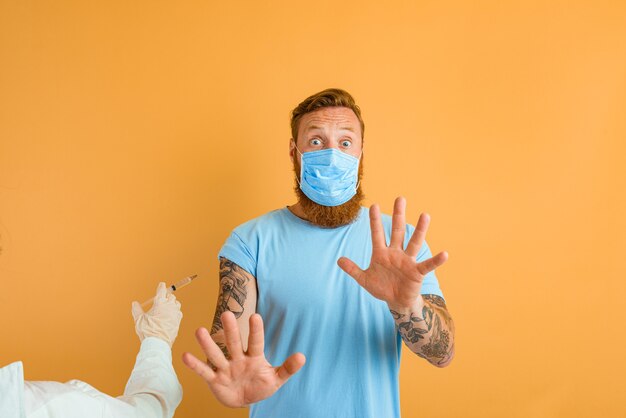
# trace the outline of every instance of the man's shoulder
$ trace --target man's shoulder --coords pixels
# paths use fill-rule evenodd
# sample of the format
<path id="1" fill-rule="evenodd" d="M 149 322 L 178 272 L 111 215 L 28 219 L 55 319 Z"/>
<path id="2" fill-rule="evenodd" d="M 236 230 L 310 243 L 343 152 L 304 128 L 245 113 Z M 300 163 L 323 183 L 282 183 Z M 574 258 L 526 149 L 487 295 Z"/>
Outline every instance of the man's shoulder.
<path id="1" fill-rule="evenodd" d="M 265 229 L 270 228 L 278 223 L 284 216 L 285 207 L 284 208 L 276 209 L 251 219 L 241 224 L 234 228 L 233 233 L 238 234 L 246 234 L 252 231 L 256 231 Z"/>

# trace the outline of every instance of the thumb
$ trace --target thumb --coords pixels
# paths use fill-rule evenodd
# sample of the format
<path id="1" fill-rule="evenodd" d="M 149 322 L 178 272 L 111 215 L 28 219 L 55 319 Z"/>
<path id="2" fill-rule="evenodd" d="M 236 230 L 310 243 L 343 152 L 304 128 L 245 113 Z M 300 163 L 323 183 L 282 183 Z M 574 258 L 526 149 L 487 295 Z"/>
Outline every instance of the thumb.
<path id="1" fill-rule="evenodd" d="M 140 305 L 137 301 L 133 301 L 131 306 L 131 310 L 134 321 L 136 322 L 137 320 L 144 312 Z"/>
<path id="2" fill-rule="evenodd" d="M 277 370 L 277 375 L 281 385 L 285 383 L 289 378 L 299 371 L 306 362 L 306 358 L 303 354 L 299 353 L 295 353 L 285 360 L 285 361 Z"/>
<path id="3" fill-rule="evenodd" d="M 357 266 L 353 261 L 345 257 L 341 257 L 337 262 L 338 266 L 346 273 L 356 280 L 360 285 L 363 285 L 364 275 L 364 271 Z"/>

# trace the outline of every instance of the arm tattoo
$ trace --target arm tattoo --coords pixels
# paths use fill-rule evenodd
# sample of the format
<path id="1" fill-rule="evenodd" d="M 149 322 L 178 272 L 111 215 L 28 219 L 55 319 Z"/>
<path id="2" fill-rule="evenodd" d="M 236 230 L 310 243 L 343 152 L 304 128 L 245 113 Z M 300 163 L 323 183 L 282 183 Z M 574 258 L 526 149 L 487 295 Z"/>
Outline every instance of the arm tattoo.
<path id="1" fill-rule="evenodd" d="M 439 307 L 446 309 L 446 305 L 444 299 L 439 296 L 430 294 L 427 294 L 422 296 L 424 300 L 428 301 L 434 304 Z"/>
<path id="2" fill-rule="evenodd" d="M 391 310 L 401 336 L 405 343 L 419 356 L 427 359 L 433 363 L 438 364 L 443 364 L 454 354 L 454 343 L 451 344 L 451 332 L 453 329 L 452 319 L 448 312 L 443 298 L 435 295 L 422 295 L 425 302 L 422 312 L 422 318 L 411 312 L 408 316 Z"/>
<path id="3" fill-rule="evenodd" d="M 414 326 L 420 322 L 424 322 L 424 319 L 418 317 L 411 313 L 409 318 L 398 323 L 398 328 L 405 342 L 413 344 L 424 338 L 424 334 L 428 333 L 429 329 L 425 329 Z M 402 314 L 392 311 L 395 319 L 397 320 L 401 319 L 407 315 Z"/>
<path id="4" fill-rule="evenodd" d="M 247 291 L 246 287 L 249 283 L 250 279 L 246 271 L 228 259 L 220 258 L 220 290 L 213 323 L 210 334 L 212 335 L 222 330 L 223 326 L 221 320 L 222 313 L 228 310 L 232 312 L 237 319 L 243 314 L 244 306 L 247 296 Z M 216 343 L 224 353 L 228 359 L 228 352 L 225 344 L 218 342 Z"/>

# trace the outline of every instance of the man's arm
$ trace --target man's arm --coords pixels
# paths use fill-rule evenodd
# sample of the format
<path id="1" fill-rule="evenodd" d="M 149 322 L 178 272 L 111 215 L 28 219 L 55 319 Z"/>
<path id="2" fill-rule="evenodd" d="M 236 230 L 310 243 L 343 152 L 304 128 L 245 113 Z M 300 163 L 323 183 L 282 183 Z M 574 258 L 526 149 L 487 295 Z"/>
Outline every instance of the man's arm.
<path id="1" fill-rule="evenodd" d="M 392 228 L 389 244 L 386 243 L 385 234 L 378 205 L 373 205 L 370 209 L 370 224 L 372 236 L 372 257 L 368 268 L 364 271 L 350 259 L 342 256 L 338 261 L 338 265 L 374 297 L 386 302 L 395 320 L 402 337 L 409 348 L 414 352 L 438 367 L 443 367 L 449 364 L 454 355 L 454 325 L 442 298 L 434 295 L 421 295 L 422 286 L 426 275 L 445 263 L 448 258 L 447 252 L 441 252 L 433 257 L 417 262 L 417 257 L 424 242 L 430 221 L 429 215 L 425 214 L 420 215 L 417 225 L 405 248 L 404 243 L 406 226 L 405 217 L 406 201 L 401 197 L 396 199 L 392 219 Z"/>
<path id="2" fill-rule="evenodd" d="M 257 295 L 256 278 L 232 261 L 222 257 L 220 260 L 220 269 L 219 273 L 220 287 L 213 323 L 210 334 L 213 339 L 223 352 L 226 357 L 229 358 L 221 317 L 222 313 L 228 311 L 232 312 L 235 316 L 240 333 L 244 351 L 247 349 L 247 344 L 249 332 L 249 319 L 256 309 Z"/>
<path id="3" fill-rule="evenodd" d="M 454 324 L 451 316 L 447 310 L 444 299 L 439 296 L 435 295 L 422 295 L 412 309 L 398 311 L 390 309 L 402 338 L 408 348 L 413 352 L 438 367 L 445 367 L 451 362 L 454 356 Z"/>

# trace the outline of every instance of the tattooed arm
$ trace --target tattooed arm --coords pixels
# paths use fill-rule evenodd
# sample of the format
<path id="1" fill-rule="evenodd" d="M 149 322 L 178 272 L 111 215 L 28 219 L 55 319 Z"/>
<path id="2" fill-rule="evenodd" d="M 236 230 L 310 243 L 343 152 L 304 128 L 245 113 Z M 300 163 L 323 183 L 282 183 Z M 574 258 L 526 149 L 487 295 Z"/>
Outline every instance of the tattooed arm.
<path id="1" fill-rule="evenodd" d="M 390 309 L 402 338 L 409 349 L 432 364 L 438 367 L 445 367 L 451 362 L 454 356 L 454 324 L 443 299 L 436 295 L 422 295 L 412 309 L 396 310 Z"/>
<path id="2" fill-rule="evenodd" d="M 199 359 L 190 353 L 183 353 L 183 362 L 204 380 L 218 401 L 229 407 L 245 407 L 272 396 L 291 376 L 300 370 L 306 360 L 303 354 L 295 353 L 288 357 L 282 365 L 274 366 L 267 361 L 264 354 L 264 335 L 262 318 L 255 313 L 257 298 L 256 279 L 239 266 L 226 258 L 220 258 L 220 289 L 215 316 L 211 332 L 204 328 L 197 329 L 196 338 L 206 357 L 206 361 Z"/>
<path id="3" fill-rule="evenodd" d="M 429 214 L 421 214 L 414 231 L 405 247 L 404 245 L 406 228 L 405 216 L 406 200 L 400 197 L 395 200 L 389 244 L 387 244 L 379 206 L 374 204 L 370 209 L 370 225 L 372 236 L 372 255 L 369 266 L 366 270 L 362 270 L 355 262 L 343 256 L 337 262 L 341 268 L 374 297 L 386 302 L 395 320 L 399 331 L 405 343 L 413 352 L 439 367 L 448 366 L 454 355 L 454 325 L 442 298 L 435 295 L 421 295 L 422 285 L 427 274 L 435 270 L 447 261 L 449 255 L 443 251 L 430 258 L 416 260 L 423 246 L 430 221 Z"/>
<path id="4" fill-rule="evenodd" d="M 225 342 L 225 339 L 221 316 L 223 312 L 228 311 L 232 312 L 235 316 L 240 333 L 244 351 L 247 349 L 247 344 L 249 332 L 249 318 L 255 312 L 257 298 L 256 279 L 252 275 L 232 261 L 222 257 L 220 260 L 220 269 L 219 273 L 220 287 L 213 323 L 210 334 L 212 338 L 222 350 L 227 358 L 229 357 Z"/>

